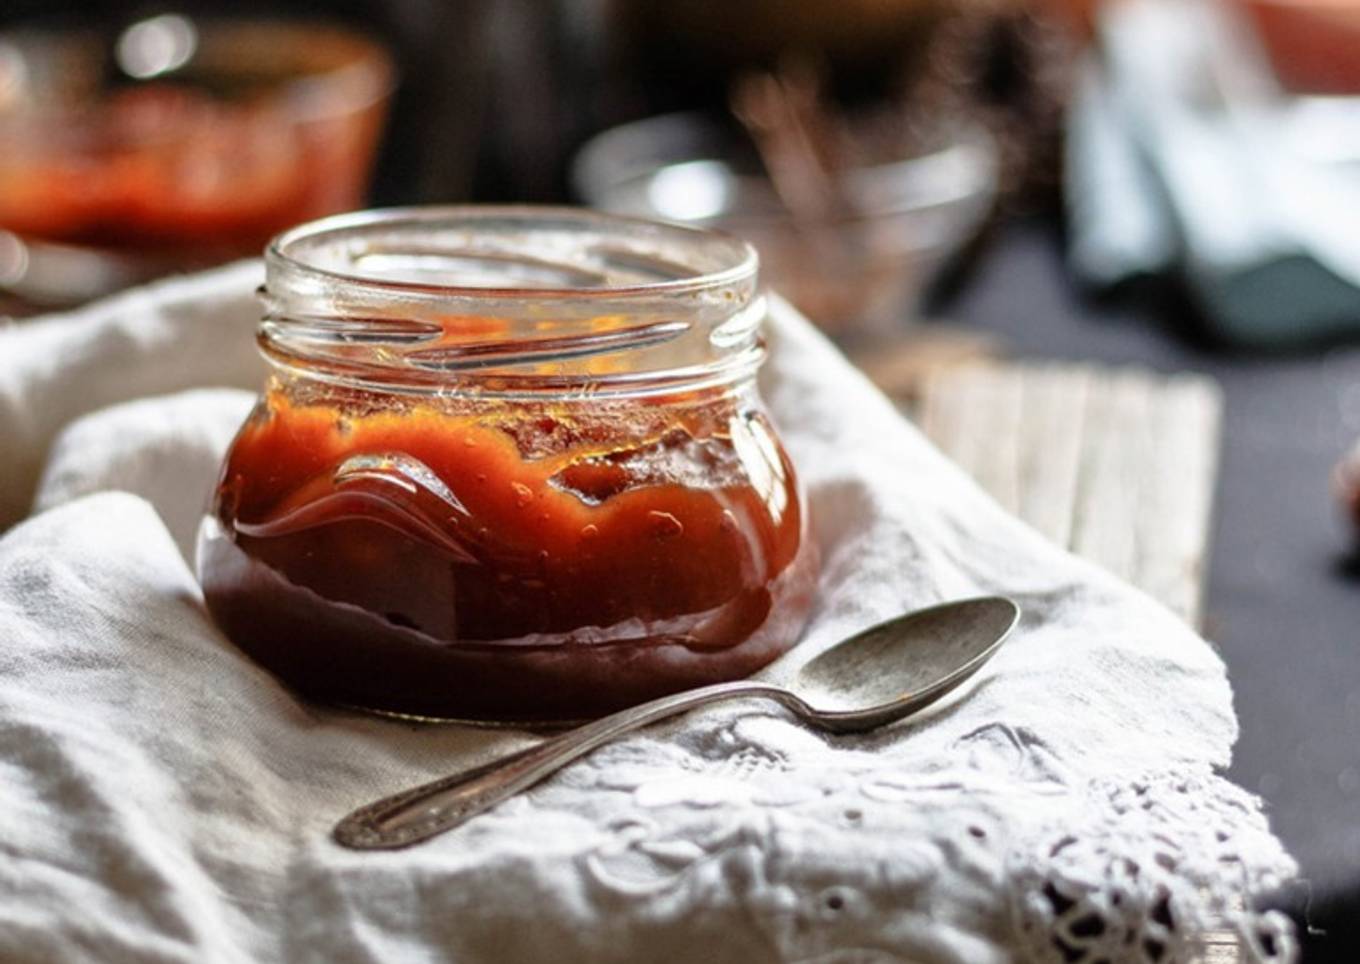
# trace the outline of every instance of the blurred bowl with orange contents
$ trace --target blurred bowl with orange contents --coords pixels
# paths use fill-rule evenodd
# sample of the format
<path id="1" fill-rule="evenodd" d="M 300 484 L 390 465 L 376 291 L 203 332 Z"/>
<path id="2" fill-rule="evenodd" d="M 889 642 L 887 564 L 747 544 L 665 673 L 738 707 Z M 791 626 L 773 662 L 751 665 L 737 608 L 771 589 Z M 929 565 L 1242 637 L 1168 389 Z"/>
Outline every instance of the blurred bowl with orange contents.
<path id="1" fill-rule="evenodd" d="M 1279 78 L 1286 88 L 1295 93 L 1360 94 L 1360 0 L 1240 0 L 1254 24 Z"/>
<path id="2" fill-rule="evenodd" d="M 168 13 L 110 33 L 26 29 L 0 34 L 0 287 L 37 304 L 80 301 L 126 282 L 260 252 L 269 237 L 292 224 L 362 205 L 394 82 L 394 68 L 384 48 L 336 25 L 300 22 L 198 20 Z"/>

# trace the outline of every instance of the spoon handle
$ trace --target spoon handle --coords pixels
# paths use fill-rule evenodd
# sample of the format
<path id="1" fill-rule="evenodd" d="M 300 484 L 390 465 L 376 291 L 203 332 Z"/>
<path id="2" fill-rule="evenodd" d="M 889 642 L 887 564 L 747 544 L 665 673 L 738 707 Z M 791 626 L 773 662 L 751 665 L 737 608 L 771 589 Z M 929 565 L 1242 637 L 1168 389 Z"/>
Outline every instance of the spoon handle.
<path id="1" fill-rule="evenodd" d="M 760 683 L 737 681 L 686 691 L 632 707 L 564 733 L 528 749 L 473 769 L 411 788 L 359 808 L 342 819 L 333 830 L 334 840 L 351 849 L 397 849 L 416 844 L 449 830 L 536 783 L 606 742 L 662 719 L 714 702 L 735 698 L 762 697 L 773 699 L 798 713 L 809 710 L 798 697 L 784 689 Z"/>

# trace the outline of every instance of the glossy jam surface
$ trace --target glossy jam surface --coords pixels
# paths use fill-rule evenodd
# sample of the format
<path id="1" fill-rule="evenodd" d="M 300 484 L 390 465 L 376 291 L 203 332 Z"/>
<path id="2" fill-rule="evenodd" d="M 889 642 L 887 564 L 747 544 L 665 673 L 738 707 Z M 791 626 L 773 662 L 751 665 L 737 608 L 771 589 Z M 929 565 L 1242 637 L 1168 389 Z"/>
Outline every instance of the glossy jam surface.
<path id="1" fill-rule="evenodd" d="M 790 463 L 756 402 L 738 392 L 586 404 L 434 403 L 330 394 L 306 398 L 275 385 L 243 428 L 226 460 L 214 511 L 200 539 L 200 575 L 212 614 L 236 644 L 295 688 L 316 698 L 381 710 L 464 719 L 578 719 L 680 689 L 750 674 L 792 644 L 810 608 L 816 564 Z"/>

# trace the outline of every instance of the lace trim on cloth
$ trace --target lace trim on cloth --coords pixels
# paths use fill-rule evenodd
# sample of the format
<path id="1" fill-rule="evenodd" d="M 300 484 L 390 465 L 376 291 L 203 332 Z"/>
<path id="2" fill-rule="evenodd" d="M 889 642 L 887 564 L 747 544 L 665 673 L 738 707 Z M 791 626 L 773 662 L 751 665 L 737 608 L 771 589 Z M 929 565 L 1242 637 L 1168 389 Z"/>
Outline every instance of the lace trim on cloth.
<path id="1" fill-rule="evenodd" d="M 690 751 L 678 757 L 676 745 L 639 739 L 603 749 L 519 803 L 521 819 L 578 794 L 615 792 L 624 812 L 606 825 L 607 839 L 579 862 L 598 907 L 642 914 L 662 905 L 673 915 L 731 913 L 758 927 L 780 961 L 1028 961 L 1061 964 L 1171 964 L 1198 961 L 1213 934 L 1235 935 L 1246 961 L 1291 962 L 1299 956 L 1292 924 L 1283 913 L 1248 911 L 1242 902 L 1273 889 L 1293 872 L 1293 863 L 1268 830 L 1257 799 L 1206 768 L 1169 770 L 1126 779 L 1076 779 L 1030 732 L 992 723 L 960 738 L 945 757 L 907 759 L 891 744 L 857 751 L 854 738 L 829 744 L 777 717 L 748 715 L 686 740 Z"/>
<path id="2" fill-rule="evenodd" d="M 1267 893 L 1283 883 L 1277 872 L 1260 869 L 1261 863 L 1273 863 L 1287 874 L 1287 858 L 1267 829 L 1256 799 L 1234 785 L 1207 772 L 1173 771 L 1146 775 L 1126 782 L 1094 781 L 1084 789 L 1086 803 L 1072 811 L 1084 818 L 1065 827 L 1054 827 L 1034 838 L 1037 847 L 1011 851 L 1008 861 L 1009 892 L 1017 942 L 1031 961 L 1063 964 L 1129 961 L 1151 964 L 1203 960 L 1206 937 L 1216 932 L 1236 939 L 1245 960 L 1280 962 L 1297 960 L 1299 951 L 1291 920 L 1279 911 L 1254 912 L 1243 907 L 1242 895 Z M 1257 856 L 1255 867 L 1243 858 L 1247 851 Z"/>

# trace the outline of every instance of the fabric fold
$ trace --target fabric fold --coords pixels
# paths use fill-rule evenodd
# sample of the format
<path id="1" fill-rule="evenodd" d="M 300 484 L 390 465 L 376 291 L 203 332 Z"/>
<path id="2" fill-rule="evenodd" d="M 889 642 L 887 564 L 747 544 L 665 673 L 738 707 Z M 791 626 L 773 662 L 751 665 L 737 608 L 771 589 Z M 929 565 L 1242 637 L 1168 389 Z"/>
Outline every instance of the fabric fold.
<path id="1" fill-rule="evenodd" d="M 0 390 L 29 427 L 5 440 L 42 486 L 9 478 L 0 508 L 15 518 L 32 499 L 42 509 L 0 536 L 0 860 L 0 960 L 370 961 L 424 958 L 466 961 L 817 960 L 858 952 L 921 961 L 1067 960 L 1073 948 L 1117 961 L 1149 939 L 1182 956 L 1213 926 L 1270 934 L 1278 961 L 1295 956 L 1287 920 L 1242 909 L 1295 872 L 1256 799 L 1219 776 L 1237 733 L 1224 666 L 1212 649 L 1158 603 L 1050 544 L 1003 511 L 940 454 L 802 318 L 782 303 L 773 310 L 763 390 L 805 484 L 825 561 L 816 613 L 801 643 L 762 675 L 788 682 L 806 659 L 866 624 L 943 599 L 998 591 L 1016 597 L 1027 613 L 1019 630 L 966 694 L 925 717 L 856 738 L 816 735 L 761 702 L 716 707 L 617 741 L 455 832 L 410 851 L 353 854 L 329 841 L 330 825 L 357 804 L 528 744 L 529 733 L 399 723 L 305 704 L 233 648 L 209 621 L 183 551 L 197 493 L 250 400 L 249 392 L 200 390 L 244 380 L 252 267 L 240 265 L 6 332 L 7 344 L 42 343 L 75 325 L 135 332 L 139 310 L 159 336 L 118 357 L 122 405 L 108 388 L 87 396 L 58 368 L 39 373 L 29 353 L 0 353 Z M 165 380 L 185 342 L 204 351 L 193 389 L 176 392 Z M 63 409 L 36 411 L 67 391 Z"/>

